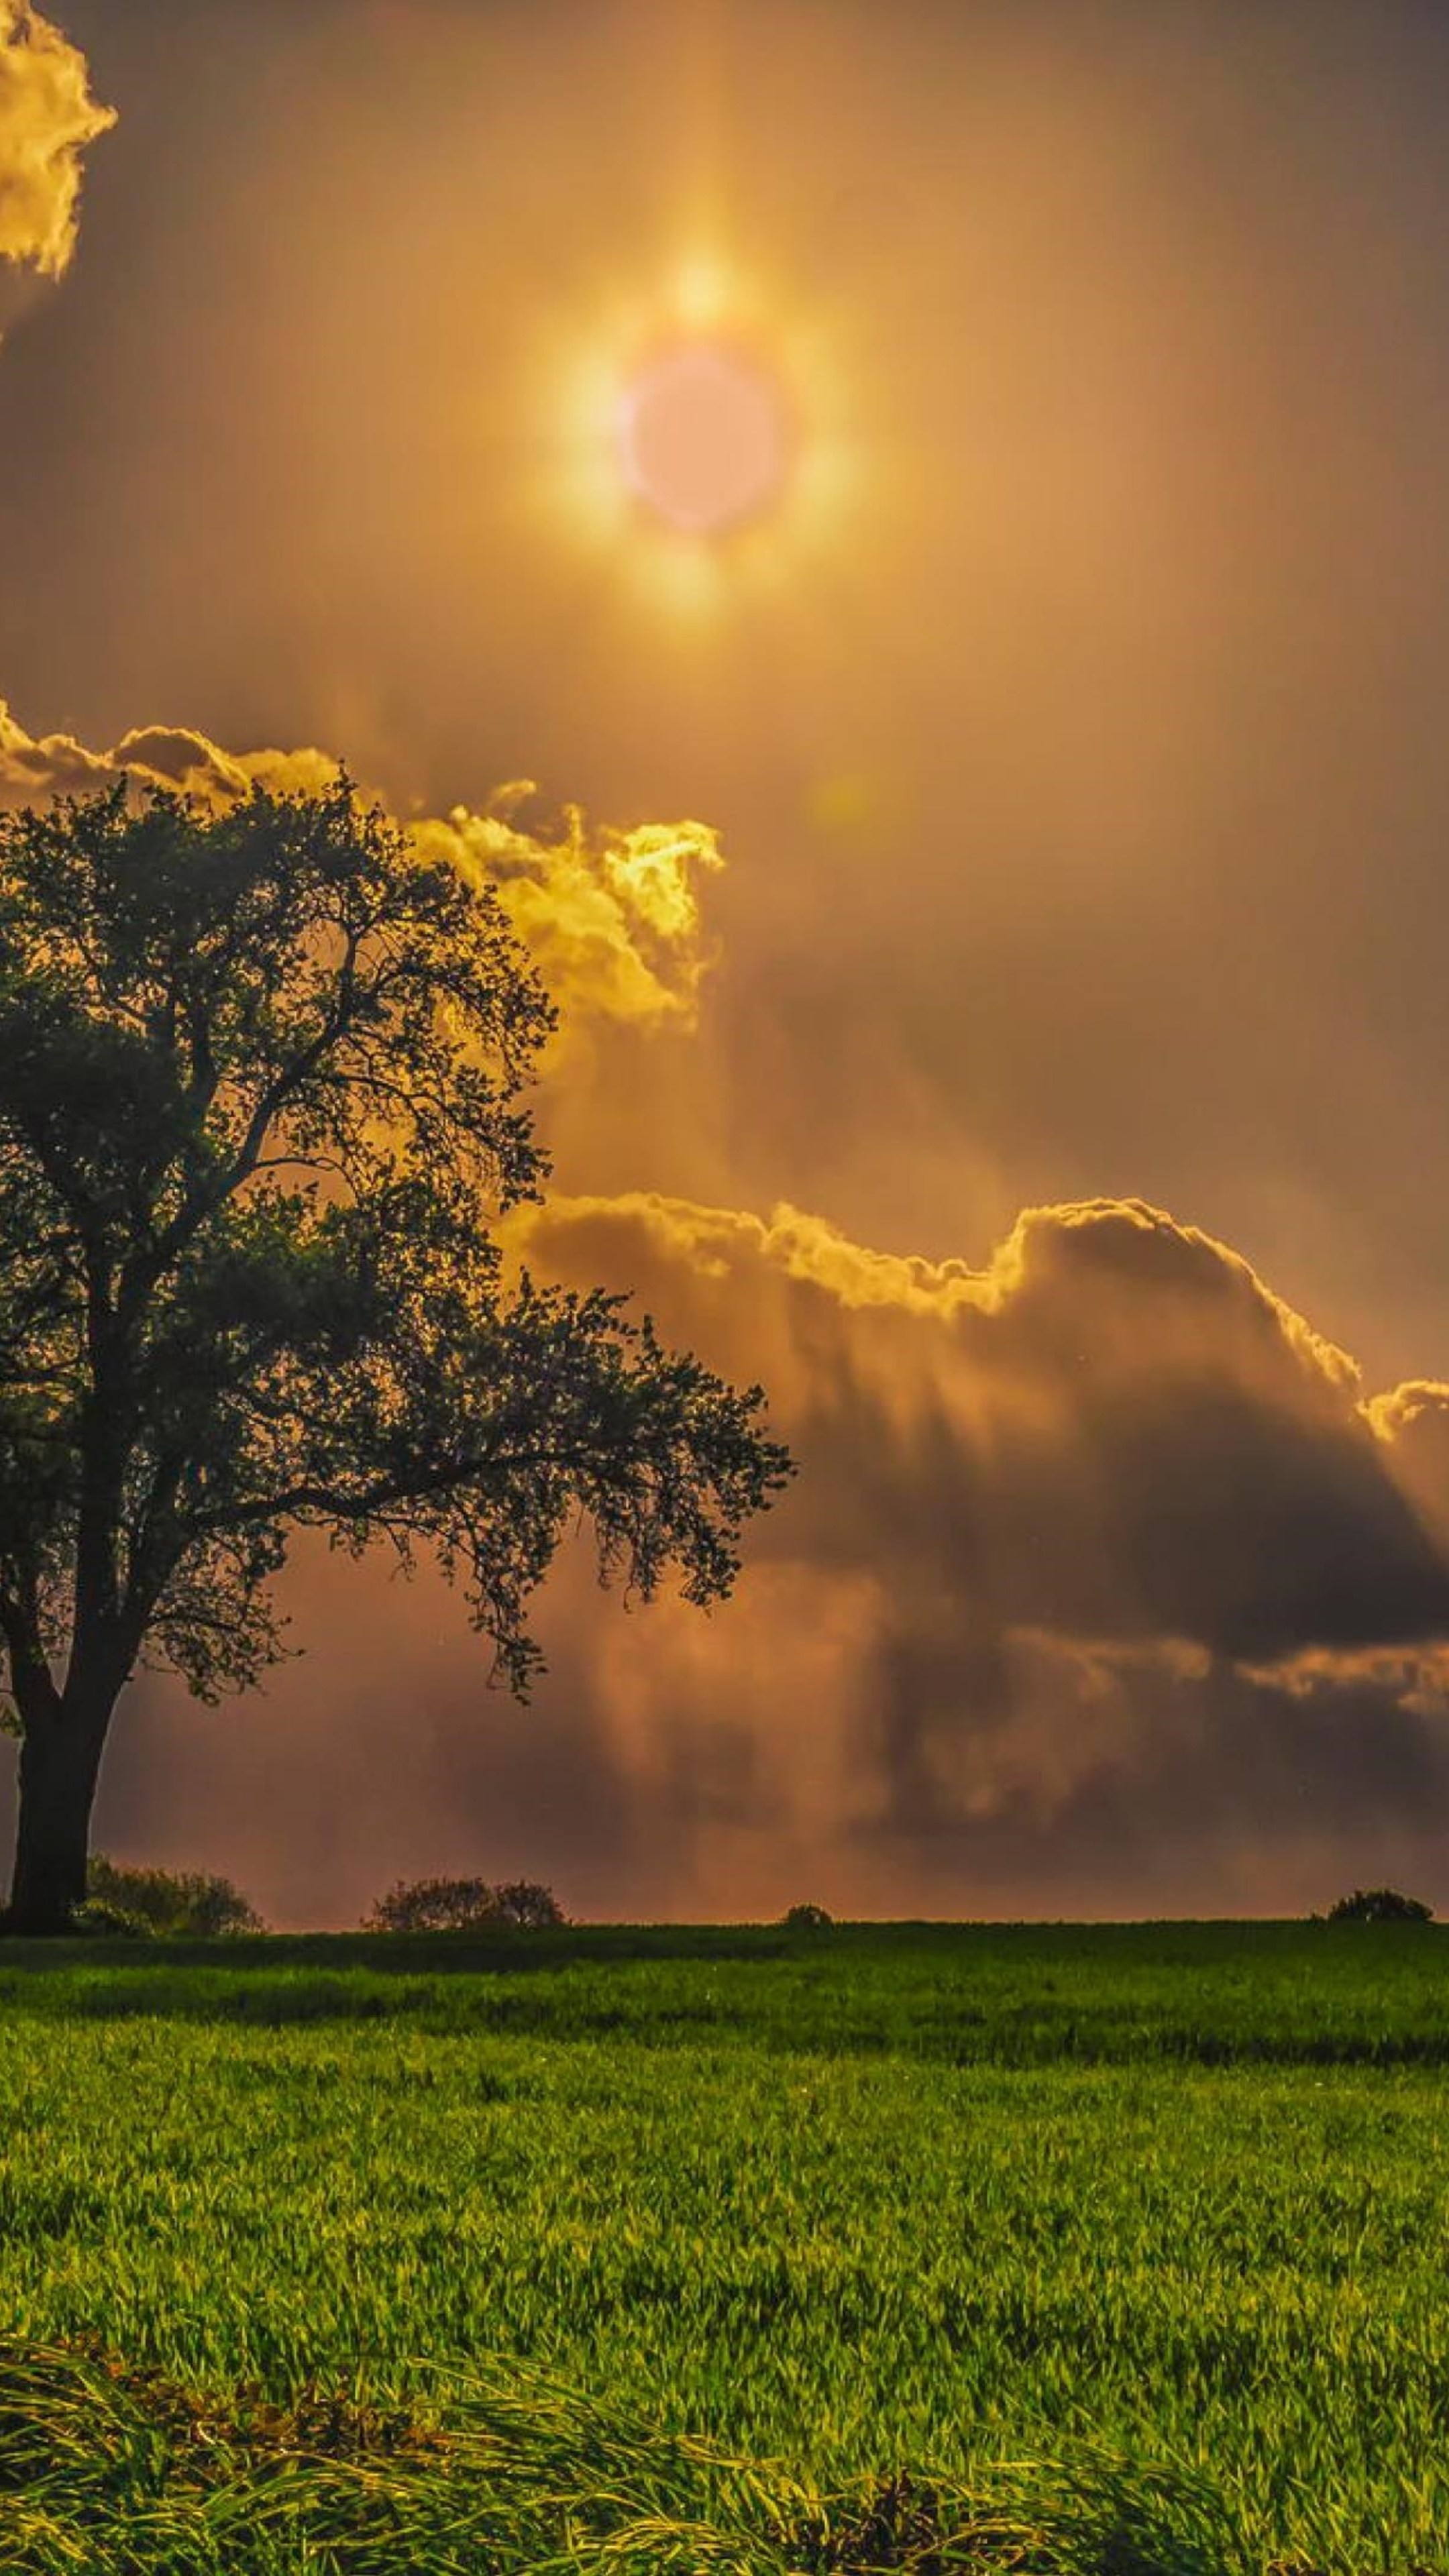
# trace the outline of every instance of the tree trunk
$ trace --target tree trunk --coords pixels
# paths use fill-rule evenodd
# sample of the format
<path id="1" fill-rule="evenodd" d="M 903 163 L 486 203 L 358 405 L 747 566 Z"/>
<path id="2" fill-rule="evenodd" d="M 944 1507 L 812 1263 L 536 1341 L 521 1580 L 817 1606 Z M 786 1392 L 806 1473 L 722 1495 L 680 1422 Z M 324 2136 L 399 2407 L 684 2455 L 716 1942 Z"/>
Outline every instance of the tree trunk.
<path id="1" fill-rule="evenodd" d="M 5 1930 L 18 1934 L 62 1934 L 85 1895 L 91 1812 L 110 1713 L 78 1708 L 62 1700 L 53 1711 L 27 1725 L 22 1741 L 19 1769 L 19 1807 L 14 1874 Z"/>

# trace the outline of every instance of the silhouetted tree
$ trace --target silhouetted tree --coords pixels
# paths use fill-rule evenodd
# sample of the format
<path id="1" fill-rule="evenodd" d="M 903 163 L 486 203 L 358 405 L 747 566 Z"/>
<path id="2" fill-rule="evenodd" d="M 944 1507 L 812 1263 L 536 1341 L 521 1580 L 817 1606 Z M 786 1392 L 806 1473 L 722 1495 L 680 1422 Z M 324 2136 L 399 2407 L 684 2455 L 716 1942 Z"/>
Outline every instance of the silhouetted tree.
<path id="1" fill-rule="evenodd" d="M 568 1920 L 552 1891 L 540 1883 L 521 1880 L 498 1884 L 494 1890 L 501 1921 L 520 1928 L 543 1929 L 561 1926 Z"/>
<path id="2" fill-rule="evenodd" d="M 114 1706 L 143 1653 L 208 1701 L 248 1685 L 279 1650 L 270 1590 L 296 1528 L 319 1529 L 357 1554 L 383 1540 L 408 1567 L 423 1553 L 459 1580 L 505 1679 L 522 1694 L 538 1662 L 525 1611 L 563 1533 L 580 1512 L 592 1521 L 603 1571 L 647 1597 L 668 1570 L 698 1605 L 729 1592 L 741 1526 L 784 1483 L 790 1461 L 762 1430 L 760 1390 L 738 1392 L 625 1316 L 621 1299 L 508 1282 L 490 1221 L 537 1190 L 546 1165 L 517 1100 L 554 1016 L 493 895 L 443 864 L 427 863 L 344 783 L 314 798 L 254 795 L 216 816 L 161 792 L 135 808 L 122 790 L 0 817 L 0 1631 L 20 1739 L 20 1809 L 10 1928 L 60 1930 L 84 1896 L 89 1815 Z"/>
<path id="3" fill-rule="evenodd" d="M 535 1929 L 561 1925 L 567 1920 L 549 1888 L 529 1880 L 496 1885 L 477 1878 L 442 1878 L 397 1883 L 374 1905 L 362 1928 L 390 1932 L 480 1929 L 502 1926 Z"/>
<path id="4" fill-rule="evenodd" d="M 1432 1921 L 1432 1909 L 1427 1903 L 1387 1888 L 1366 1891 L 1358 1890 L 1336 1902 L 1329 1910 L 1326 1920 L 1330 1922 L 1396 1922 L 1427 1923 Z"/>

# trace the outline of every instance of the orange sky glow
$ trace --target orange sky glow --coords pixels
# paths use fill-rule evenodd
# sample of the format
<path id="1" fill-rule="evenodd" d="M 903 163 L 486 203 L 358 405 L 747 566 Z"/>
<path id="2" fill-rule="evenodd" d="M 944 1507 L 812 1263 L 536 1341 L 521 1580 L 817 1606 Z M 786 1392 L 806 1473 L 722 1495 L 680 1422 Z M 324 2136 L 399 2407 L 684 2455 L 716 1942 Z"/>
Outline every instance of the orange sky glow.
<path id="1" fill-rule="evenodd" d="M 802 1475 L 752 1541 L 737 1599 L 713 1617 L 599 1595 L 584 1552 L 559 1564 L 540 1619 L 551 1675 L 526 1711 L 485 1690 L 484 1658 L 446 1591 L 302 1550 L 286 1579 L 299 1661 L 216 1714 L 147 1678 L 122 1707 L 99 1822 L 115 1855 L 224 1869 L 278 1922 L 352 1922 L 391 1878 L 449 1871 L 546 1878 L 578 1915 L 943 1914 L 1291 1913 L 1386 1879 L 1445 1903 L 1449 1762 L 1449 1018 L 1444 1011 L 1449 350 L 1449 37 L 1430 11 L 1279 0 L 1251 12 L 921 0 L 322 0 L 290 13 L 230 0 L 0 0 L 0 803 L 21 804 L 131 773 L 214 799 L 352 770 L 431 851 L 495 885 L 565 1014 L 535 1101 L 557 1185 L 509 1246 L 554 1276 L 626 1288 L 713 1363 L 765 1385 Z"/>

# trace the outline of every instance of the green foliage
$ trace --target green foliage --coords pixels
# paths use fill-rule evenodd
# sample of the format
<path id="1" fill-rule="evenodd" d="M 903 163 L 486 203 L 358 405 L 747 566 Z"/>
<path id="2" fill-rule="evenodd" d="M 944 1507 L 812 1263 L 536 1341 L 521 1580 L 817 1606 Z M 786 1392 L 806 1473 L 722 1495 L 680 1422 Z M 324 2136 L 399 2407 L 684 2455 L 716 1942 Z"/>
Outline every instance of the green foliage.
<path id="1" fill-rule="evenodd" d="M 1408 1897 L 1388 1887 L 1366 1891 L 1358 1890 L 1336 1902 L 1329 1910 L 1326 1920 L 1330 1922 L 1404 1923 L 1430 1923 L 1434 1917 L 1431 1906 L 1420 1900 Z"/>
<path id="2" fill-rule="evenodd" d="M 80 1936 L 137 1939 L 154 1938 L 155 1927 L 145 1916 L 110 1901 L 98 1898 L 87 1898 L 71 1917 L 71 1929 Z"/>
<path id="3" fill-rule="evenodd" d="M 783 1482 L 786 1458 L 759 1434 L 759 1390 L 738 1397 L 694 1361 L 669 1354 L 611 1298 L 505 1285 L 493 1228 L 499 1212 L 536 1194 L 547 1165 L 516 1102 L 555 1017 L 490 890 L 415 854 L 381 810 L 361 808 L 347 783 L 314 797 L 254 796 L 215 816 L 159 791 L 136 813 L 122 791 L 0 817 L 0 1300 L 0 1551 L 13 1647 L 70 1645 L 83 1472 L 106 1416 L 111 1497 L 101 1573 L 111 1615 L 133 1654 L 148 1639 L 203 1697 L 246 1683 L 277 1648 L 267 1594 L 290 1528 L 312 1523 L 359 1549 L 380 1538 L 406 1562 L 425 1547 L 460 1575 L 510 1681 L 524 1685 L 536 1662 L 523 1612 L 563 1530 L 581 1507 L 592 1516 L 605 1566 L 647 1593 L 671 1565 L 701 1604 L 729 1588 L 737 1529 Z"/>
<path id="4" fill-rule="evenodd" d="M 84 2338 L 47 2347 L 0 2341 L 0 2471 L 7 2497 L 7 2567 L 53 2576 L 83 2563 L 92 2576 L 297 2576 L 321 2566 L 359 2576 L 485 2571 L 494 2576 L 822 2576 L 957 2576 L 1029 2568 L 1033 2576 L 1223 2576 L 1232 2540 L 1201 2480 L 1094 2453 L 996 2472 L 976 2487 L 902 2473 L 825 2489 L 779 2461 L 751 2458 L 556 2383 L 528 2367 L 472 2371 L 454 2385 L 446 2430 L 433 2417 L 310 2389 L 285 2406 L 243 2395 L 223 2404 Z"/>
<path id="5" fill-rule="evenodd" d="M 828 1942 L 789 1945 L 780 1928 L 573 1927 L 498 1943 L 490 1969 L 460 1939 L 359 1935 L 109 1958 L 83 1945 L 19 1945 L 0 1965 L 0 2088 L 12 2108 L 0 2178 L 0 2327 L 25 2340 L 13 2369 L 42 2369 L 29 2399 L 0 2356 L 0 2488 L 22 2516 L 58 2515 L 75 2564 L 111 2570 L 405 2566 L 415 2576 L 479 2567 L 856 2576 L 863 2566 L 1009 2568 L 1050 2576 L 1263 2576 L 1272 2562 L 1344 2576 L 1449 2563 L 1449 2481 L 1442 2444 L 1442 2102 L 1449 2020 L 1439 1934 L 1389 1926 L 1369 1949 L 1298 1926 L 869 1927 L 839 1924 Z M 126 2358 L 110 2394 L 35 2356 L 89 2333 Z M 457 2445 L 430 2461 L 371 2421 L 398 2416 Z M 176 2391 L 212 2428 L 193 2442 Z"/>
<path id="6" fill-rule="evenodd" d="M 75 1927 L 83 1931 L 122 1931 L 152 1935 L 207 1938 L 262 1931 L 261 1917 L 232 1882 L 218 1875 L 118 1865 L 99 1852 L 90 1855 L 87 1872 L 87 1900 Z"/>
<path id="7" fill-rule="evenodd" d="M 477 1878 L 433 1878 L 412 1882 L 397 1881 L 374 1905 L 363 1928 L 386 1933 L 451 1931 L 474 1931 L 496 1927 L 539 1929 L 562 1926 L 566 1917 L 550 1889 L 536 1882 L 491 1883 Z"/>
<path id="8" fill-rule="evenodd" d="M 791 1932 L 816 1932 L 832 1929 L 833 1919 L 827 1910 L 816 1904 L 806 1902 L 791 1906 L 782 1919 L 784 1929 Z"/>
<path id="9" fill-rule="evenodd" d="M 762 1391 L 737 1392 L 603 1293 L 565 1292 L 506 1274 L 497 1220 L 539 1191 L 548 1166 L 519 1103 L 555 1017 L 490 888 L 418 852 L 345 782 L 311 797 L 256 792 L 215 814 L 157 790 L 137 809 L 125 789 L 0 816 L 0 1639 L 26 1742 L 13 1925 L 57 1929 L 83 1894 L 86 1815 L 111 1706 L 143 1652 L 209 1701 L 248 1685 L 282 1649 L 272 1590 L 294 1531 L 314 1527 L 357 1554 L 381 1544 L 405 1570 L 424 1558 L 458 1581 L 502 1675 L 521 1694 L 540 1663 L 528 1611 L 560 1540 L 581 1516 L 593 1527 L 602 1573 L 647 1598 L 668 1575 L 701 1607 L 730 1591 L 743 1527 L 785 1484 L 791 1462 L 762 1429 Z"/>

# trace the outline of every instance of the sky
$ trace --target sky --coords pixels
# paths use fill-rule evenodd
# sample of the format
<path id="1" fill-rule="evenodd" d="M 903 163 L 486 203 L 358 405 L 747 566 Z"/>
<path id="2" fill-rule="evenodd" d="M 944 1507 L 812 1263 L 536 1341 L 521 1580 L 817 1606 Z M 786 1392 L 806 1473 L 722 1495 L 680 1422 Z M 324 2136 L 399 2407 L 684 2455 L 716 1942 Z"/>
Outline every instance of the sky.
<path id="1" fill-rule="evenodd" d="M 768 1394 L 802 1467 L 717 1614 L 599 1594 L 584 1547 L 560 1564 L 539 1614 L 551 1672 L 526 1710 L 487 1688 L 487 1658 L 445 1589 L 300 1550 L 286 1579 L 297 1661 L 215 1713 L 148 1677 L 122 1703 L 97 1817 L 114 1856 L 224 1870 L 278 1923 L 349 1923 L 399 1875 L 538 1876 L 580 1916 L 758 1917 L 804 1900 L 863 1915 L 1292 1914 L 1385 1879 L 1449 1905 L 1449 1032 L 1440 964 L 1448 917 L 1449 24 L 1428 5 L 1122 0 L 308 0 L 0 0 L 0 800 L 19 804 L 128 770 L 217 795 L 349 769 L 425 839 L 494 880 L 566 1015 L 535 1104 L 556 1180 L 527 1237 L 534 1266 L 635 1292 L 669 1333 Z"/>

